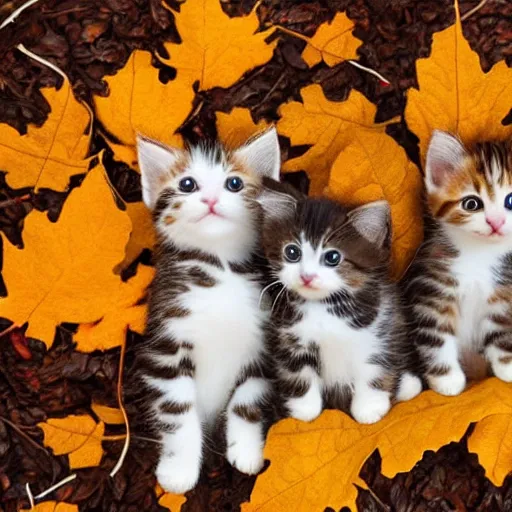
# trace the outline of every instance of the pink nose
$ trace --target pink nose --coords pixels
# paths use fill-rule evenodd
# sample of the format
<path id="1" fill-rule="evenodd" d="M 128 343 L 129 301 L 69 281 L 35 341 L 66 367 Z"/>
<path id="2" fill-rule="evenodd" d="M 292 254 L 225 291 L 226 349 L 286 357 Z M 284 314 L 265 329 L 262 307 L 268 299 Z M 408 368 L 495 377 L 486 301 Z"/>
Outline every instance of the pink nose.
<path id="1" fill-rule="evenodd" d="M 201 201 L 209 206 L 210 212 L 213 212 L 214 210 L 214 206 L 217 204 L 218 200 L 219 199 L 202 198 Z"/>
<path id="2" fill-rule="evenodd" d="M 486 221 L 496 233 L 499 229 L 505 224 L 505 217 L 486 217 Z"/>
<path id="3" fill-rule="evenodd" d="M 313 280 L 317 277 L 316 274 L 301 274 L 301 280 L 303 281 L 304 285 L 308 286 Z"/>

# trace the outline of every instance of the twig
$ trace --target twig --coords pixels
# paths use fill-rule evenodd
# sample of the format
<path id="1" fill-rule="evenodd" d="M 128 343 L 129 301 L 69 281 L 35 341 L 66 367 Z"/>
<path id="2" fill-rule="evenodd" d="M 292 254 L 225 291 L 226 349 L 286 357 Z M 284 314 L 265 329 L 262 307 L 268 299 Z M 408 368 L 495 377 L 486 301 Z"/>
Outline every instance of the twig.
<path id="1" fill-rule="evenodd" d="M 461 21 L 464 21 L 471 16 L 477 12 L 483 7 L 484 7 L 488 0 L 481 0 L 479 4 L 477 4 L 477 5 L 462 16 L 461 17 Z"/>
<path id="2" fill-rule="evenodd" d="M 35 54 L 26 48 L 21 43 L 17 45 L 17 49 L 21 52 L 30 57 L 34 60 L 53 70 L 61 76 L 62 76 L 65 81 L 69 80 L 66 75 L 62 70 L 52 63 L 41 57 Z"/>
<path id="3" fill-rule="evenodd" d="M 1 421 L 8 425 L 14 430 L 21 436 L 24 438 L 36 448 L 42 451 L 47 455 L 49 456 L 49 454 L 46 449 L 37 443 L 29 436 L 18 427 L 18 426 L 7 419 L 1 416 L 0 417 L 0 421 Z"/>
<path id="4" fill-rule="evenodd" d="M 382 83 L 386 85 L 390 85 L 390 81 L 385 78 L 379 73 L 376 71 L 372 69 L 362 65 L 355 61 L 351 60 L 347 60 L 347 62 L 351 64 L 351 65 L 377 77 Z"/>
<path id="5" fill-rule="evenodd" d="M 38 2 L 40 0 L 29 0 L 29 1 L 22 5 L 7 17 L 0 25 L 0 30 L 12 22 L 25 10 L 30 7 L 34 4 Z"/>

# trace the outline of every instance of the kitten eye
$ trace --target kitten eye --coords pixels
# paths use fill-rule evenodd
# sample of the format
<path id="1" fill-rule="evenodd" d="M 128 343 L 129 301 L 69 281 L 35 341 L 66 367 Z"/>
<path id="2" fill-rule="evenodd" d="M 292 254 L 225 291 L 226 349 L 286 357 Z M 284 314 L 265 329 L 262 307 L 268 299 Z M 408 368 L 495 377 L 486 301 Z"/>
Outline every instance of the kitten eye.
<path id="1" fill-rule="evenodd" d="M 466 196 L 462 201 L 462 208 L 467 211 L 477 211 L 483 208 L 484 206 L 482 200 L 476 196 Z"/>
<path id="2" fill-rule="evenodd" d="M 196 181 L 193 178 L 189 177 L 185 177 L 180 180 L 179 185 L 179 190 L 185 193 L 190 193 L 198 189 Z"/>
<path id="3" fill-rule="evenodd" d="M 301 257 L 301 249 L 295 244 L 288 244 L 284 249 L 284 255 L 287 261 L 294 263 L 300 261 Z"/>
<path id="4" fill-rule="evenodd" d="M 505 199 L 505 208 L 509 210 L 512 210 L 512 193 L 510 194 L 508 194 Z"/>
<path id="5" fill-rule="evenodd" d="M 232 192 L 238 192 L 243 189 L 244 185 L 243 181 L 240 177 L 236 176 L 232 176 L 232 177 L 227 178 L 225 186 L 226 186 L 226 189 Z"/>
<path id="6" fill-rule="evenodd" d="M 328 266 L 334 267 L 338 265 L 341 261 L 341 254 L 339 251 L 335 250 L 330 250 L 325 253 L 323 259 L 324 259 L 324 263 Z"/>

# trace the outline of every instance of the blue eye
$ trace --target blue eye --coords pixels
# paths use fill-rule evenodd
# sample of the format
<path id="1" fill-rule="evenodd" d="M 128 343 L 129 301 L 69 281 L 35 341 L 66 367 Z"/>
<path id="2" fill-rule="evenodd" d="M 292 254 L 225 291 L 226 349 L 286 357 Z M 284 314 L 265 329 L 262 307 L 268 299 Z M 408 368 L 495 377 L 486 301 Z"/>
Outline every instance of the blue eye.
<path id="1" fill-rule="evenodd" d="M 184 177 L 186 178 L 181 179 L 179 183 L 179 190 L 185 193 L 190 193 L 196 190 L 197 188 L 197 184 L 193 178 L 189 177 Z"/>
<path id="2" fill-rule="evenodd" d="M 506 209 L 511 210 L 512 210 L 512 193 L 510 194 L 508 194 L 505 199 L 505 203 L 504 205 Z"/>
<path id="3" fill-rule="evenodd" d="M 236 176 L 233 176 L 226 179 L 226 189 L 232 192 L 238 192 L 243 189 L 244 185 L 243 181 L 240 177 Z"/>
<path id="4" fill-rule="evenodd" d="M 288 244 L 284 249 L 284 255 L 287 261 L 294 263 L 300 261 L 301 257 L 301 250 L 298 245 L 294 244 Z"/>

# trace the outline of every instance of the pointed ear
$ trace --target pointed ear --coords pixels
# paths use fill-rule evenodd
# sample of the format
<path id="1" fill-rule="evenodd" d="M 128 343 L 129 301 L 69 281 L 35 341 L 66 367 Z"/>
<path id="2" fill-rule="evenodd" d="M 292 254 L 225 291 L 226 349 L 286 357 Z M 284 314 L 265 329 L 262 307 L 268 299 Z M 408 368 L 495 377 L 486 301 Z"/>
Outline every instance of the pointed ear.
<path id="1" fill-rule="evenodd" d="M 391 232 L 391 214 L 388 202 L 384 201 L 377 201 L 364 205 L 353 210 L 347 214 L 351 224 L 359 234 L 371 243 L 380 248 L 384 248 L 389 243 Z"/>
<path id="2" fill-rule="evenodd" d="M 297 203 L 297 198 L 289 194 L 271 188 L 272 186 L 272 180 L 266 179 L 265 182 L 266 186 L 261 191 L 257 201 L 261 206 L 264 212 L 264 220 L 265 222 L 278 220 L 287 218 L 295 214 Z"/>
<path id="3" fill-rule="evenodd" d="M 144 202 L 148 208 L 152 209 L 155 205 L 160 193 L 168 180 L 172 175 L 171 170 L 181 155 L 181 150 L 168 147 L 158 142 L 137 134 L 137 149 L 139 166 L 141 174 L 142 196 Z"/>
<path id="4" fill-rule="evenodd" d="M 459 169 L 465 158 L 468 154 L 464 146 L 458 138 L 446 132 L 438 130 L 434 130 L 427 150 L 425 172 L 425 182 L 428 190 L 442 186 L 451 175 Z"/>
<path id="5" fill-rule="evenodd" d="M 272 178 L 278 181 L 279 177 L 281 162 L 280 150 L 277 132 L 274 126 L 270 128 L 246 142 L 247 143 L 235 151 L 235 155 L 244 161 L 244 163 L 261 176 Z"/>

